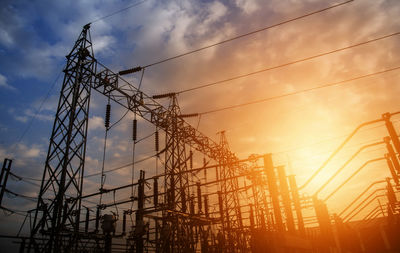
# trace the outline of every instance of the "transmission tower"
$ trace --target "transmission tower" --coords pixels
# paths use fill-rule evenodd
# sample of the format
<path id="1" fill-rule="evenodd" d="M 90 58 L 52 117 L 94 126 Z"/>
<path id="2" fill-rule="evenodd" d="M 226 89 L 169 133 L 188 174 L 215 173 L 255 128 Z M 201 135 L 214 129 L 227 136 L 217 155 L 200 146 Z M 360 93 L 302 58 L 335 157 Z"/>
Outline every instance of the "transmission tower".
<path id="1" fill-rule="evenodd" d="M 165 108 L 155 100 L 134 87 L 94 58 L 89 30 L 90 25 L 85 25 L 70 54 L 67 55 L 67 63 L 56 115 L 50 140 L 40 191 L 29 242 L 28 251 L 33 248 L 35 252 L 52 252 L 77 251 L 102 246 L 107 235 L 98 232 L 98 219 L 102 216 L 96 217 L 96 233 L 87 233 L 87 228 L 80 228 L 82 191 L 90 95 L 90 90 L 94 89 L 116 103 L 135 113 L 152 124 L 158 129 L 164 131 L 166 136 L 163 203 L 155 204 L 152 210 L 153 213 L 161 212 L 161 224 L 159 218 L 155 219 L 152 224 L 158 232 L 152 246 L 165 252 L 193 252 L 197 244 L 209 241 L 205 226 L 210 226 L 211 220 L 201 213 L 201 193 L 197 196 L 198 210 L 195 214 L 195 201 L 194 192 L 189 185 L 188 160 L 193 159 L 191 151 L 188 156 L 187 147 L 198 151 L 220 164 L 220 177 L 228 182 L 223 188 L 223 216 L 227 215 L 224 221 L 222 216 L 219 222 L 226 228 L 224 237 L 237 246 L 241 244 L 238 229 L 242 227 L 238 196 L 236 196 L 237 180 L 232 179 L 239 168 L 238 159 L 229 149 L 224 136 L 219 144 L 205 136 L 183 120 L 175 94 L 166 95 L 171 99 L 170 107 Z M 143 249 L 140 238 L 138 238 L 134 247 Z M 135 220 L 142 221 L 144 215 L 138 215 Z M 200 229 L 203 236 L 197 236 Z"/>
<path id="2" fill-rule="evenodd" d="M 222 202 L 220 213 L 224 220 L 222 221 L 225 238 L 229 247 L 229 252 L 242 252 L 245 242 L 242 234 L 243 228 L 242 218 L 239 199 L 239 191 L 238 178 L 234 176 L 238 173 L 237 165 L 233 165 L 235 161 L 234 157 L 224 156 L 220 161 L 221 165 L 220 167 L 221 191 Z M 229 145 L 224 131 L 220 131 L 220 146 L 225 150 L 229 150 Z"/>
<path id="3" fill-rule="evenodd" d="M 95 64 L 89 30 L 89 25 L 86 25 L 81 33 L 72 50 L 66 57 L 67 63 L 64 72 L 64 78 L 53 127 L 38 199 L 29 247 L 34 247 L 35 251 L 50 252 L 62 252 L 68 250 L 73 250 L 78 246 L 81 203 L 85 155 L 91 85 Z M 39 232 L 47 240 L 35 240 Z"/>

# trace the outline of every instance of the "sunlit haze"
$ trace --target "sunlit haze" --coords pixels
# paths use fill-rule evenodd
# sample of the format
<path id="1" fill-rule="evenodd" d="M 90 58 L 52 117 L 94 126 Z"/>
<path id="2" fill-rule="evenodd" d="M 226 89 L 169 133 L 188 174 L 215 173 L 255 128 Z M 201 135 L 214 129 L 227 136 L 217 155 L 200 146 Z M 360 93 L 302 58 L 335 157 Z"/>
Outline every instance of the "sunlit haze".
<path id="1" fill-rule="evenodd" d="M 177 97 L 182 114 L 199 113 L 198 117 L 184 118 L 189 124 L 218 143 L 221 131 L 225 131 L 230 150 L 240 159 L 245 159 L 254 154 L 261 155 L 271 153 L 275 166 L 284 165 L 288 175 L 295 175 L 302 198 L 311 196 L 362 146 L 381 141 L 389 134 L 383 121 L 365 126 L 358 131 L 309 184 L 301 187 L 357 126 L 365 122 L 380 119 L 384 113 L 399 112 L 400 51 L 400 5 L 398 1 L 386 0 L 372 0 L 356 1 L 217 45 L 216 43 L 310 13 L 338 3 L 337 1 L 252 0 L 218 1 L 175 0 L 165 1 L 149 0 L 110 17 L 96 20 L 133 3 L 124 0 L 102 1 L 18 1 L 4 0 L 0 8 L 0 158 L 13 158 L 12 169 L 13 173 L 35 180 L 20 181 L 14 177 L 8 181 L 7 188 L 34 198 L 38 193 L 64 73 L 65 57 L 71 50 L 84 25 L 92 21 L 90 30 L 94 54 L 99 61 L 115 72 L 139 66 L 146 66 L 167 58 L 211 45 L 212 47 L 145 68 L 142 80 L 140 71 L 122 77 L 129 82 L 150 96 L 180 91 Z M 108 133 L 104 169 L 109 170 L 132 162 L 132 113 L 112 102 L 111 125 L 121 119 Z M 85 168 L 85 175 L 100 173 L 103 161 L 104 119 L 107 97 L 93 91 L 91 95 Z M 392 177 L 384 159 L 369 164 L 326 201 L 329 213 L 339 213 L 358 195 L 375 181 Z M 365 149 L 350 162 L 343 169 L 317 196 L 324 199 L 362 165 L 369 160 L 383 157 L 387 152 L 385 144 L 379 144 Z M 131 183 L 132 165 L 107 174 L 105 184 L 108 188 Z M 163 172 L 163 165 L 154 158 L 135 164 L 134 180 L 139 179 L 139 170 L 145 170 L 148 177 Z M 24 217 L 1 215 L 0 234 L 17 233 Z M 36 201 L 9 197 L 4 197 L 2 205 L 12 210 L 28 210 L 36 208 Z M 136 161 L 155 154 L 153 136 L 137 144 L 134 151 Z M 157 129 L 145 120 L 138 118 L 138 140 L 152 134 Z M 84 193 L 98 192 L 101 174 L 84 179 Z M 203 155 L 195 152 L 194 168 L 203 166 Z M 400 113 L 390 118 L 399 135 Z M 168 108 L 170 100 L 161 98 L 158 102 Z M 359 219 L 371 211 L 372 207 L 358 214 Z M 130 199 L 128 189 L 119 199 Z M 116 201 L 111 194 L 103 198 L 109 202 Z M 93 197 L 94 204 L 83 203 L 94 207 L 98 199 Z"/>

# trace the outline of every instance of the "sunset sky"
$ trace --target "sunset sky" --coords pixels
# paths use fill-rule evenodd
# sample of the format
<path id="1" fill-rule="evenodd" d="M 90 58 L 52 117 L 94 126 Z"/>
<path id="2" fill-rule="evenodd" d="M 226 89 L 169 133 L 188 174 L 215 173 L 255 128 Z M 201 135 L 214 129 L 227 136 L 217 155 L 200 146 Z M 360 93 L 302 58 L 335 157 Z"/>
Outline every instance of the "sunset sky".
<path id="1" fill-rule="evenodd" d="M 62 80 L 62 70 L 68 54 L 84 25 L 135 3 L 127 0 L 93 1 L 82 0 L 72 1 L 32 1 L 2 0 L 0 8 L 0 159 L 13 158 L 12 170 L 15 174 L 36 179 L 41 178 Z M 400 69 L 341 84 L 246 106 L 204 114 L 199 118 L 191 118 L 186 121 L 217 142 L 219 132 L 225 130 L 231 150 L 241 159 L 253 154 L 273 153 L 275 165 L 287 165 L 287 174 L 295 174 L 299 185 L 303 184 L 350 132 L 363 122 L 380 118 L 382 113 L 400 111 L 399 96 Z M 400 2 L 395 0 L 356 0 L 345 5 L 183 57 L 150 67 L 145 70 L 141 88 L 148 95 L 179 91 L 280 65 L 373 39 L 400 32 Z M 342 1 L 302 0 L 250 0 L 220 1 L 172 0 L 164 1 L 148 0 L 115 15 L 93 22 L 91 31 L 95 57 L 114 71 L 145 65 L 328 7 Z M 400 67 L 400 34 L 374 42 L 310 60 L 201 89 L 180 94 L 178 98 L 182 113 L 200 113 L 299 91 L 394 68 Z M 107 99 L 93 91 L 91 103 L 85 175 L 101 171 L 102 148 L 104 136 L 104 113 Z M 363 145 L 379 141 L 387 134 L 382 122 L 363 128 L 338 155 L 301 194 L 310 195 L 356 151 Z M 339 212 L 372 182 L 383 179 L 390 174 L 384 160 L 369 165 L 326 203 L 330 212 Z M 128 114 L 110 133 L 107 150 L 106 169 L 129 163 L 132 159 L 131 126 L 132 114 Z M 384 157 L 385 145 L 368 148 L 352 162 L 319 196 L 324 198 L 362 164 L 370 159 Z M 10 178 L 7 188 L 34 197 L 39 190 L 37 181 L 15 181 Z M 17 210 L 27 210 L 36 207 L 33 201 L 5 197 L 2 205 Z M 130 181 L 128 168 L 107 176 L 107 185 L 119 185 Z M 4 233 L 6 225 L 14 222 L 11 233 L 17 233 L 22 217 L 15 215 L 8 217 L 1 214 L 0 233 Z M 154 153 L 153 138 L 137 145 L 137 160 Z M 154 132 L 155 128 L 139 120 L 139 139 Z M 85 180 L 85 192 L 92 192 L 98 189 L 99 176 Z M 115 122 L 125 113 L 125 109 L 113 105 L 111 121 Z M 155 161 L 151 160 L 137 166 L 136 170 L 154 167 Z M 137 86 L 140 78 L 140 72 L 126 78 Z M 399 135 L 400 116 L 394 116 L 392 120 Z M 155 171 L 150 170 L 147 175 L 154 175 Z M 167 100 L 161 100 L 167 107 Z"/>

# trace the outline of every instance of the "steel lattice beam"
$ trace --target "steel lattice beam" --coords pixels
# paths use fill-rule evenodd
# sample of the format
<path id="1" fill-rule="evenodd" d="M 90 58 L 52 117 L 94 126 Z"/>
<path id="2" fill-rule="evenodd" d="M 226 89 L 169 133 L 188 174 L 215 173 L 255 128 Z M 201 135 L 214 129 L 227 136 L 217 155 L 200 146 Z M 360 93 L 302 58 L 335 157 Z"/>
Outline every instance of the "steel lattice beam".
<path id="1" fill-rule="evenodd" d="M 81 207 L 80 198 L 82 191 L 88 120 L 91 85 L 95 65 L 89 31 L 89 25 L 84 28 L 70 53 L 67 57 L 67 64 L 64 70 L 64 78 L 46 160 L 33 227 L 31 231 L 30 247 L 34 247 L 35 251 L 46 252 L 61 252 L 65 250 L 72 249 L 78 245 L 79 220 Z M 49 240 L 39 246 L 34 239 L 40 234 Z M 72 234 L 67 239 L 64 234 Z"/>
<path id="2" fill-rule="evenodd" d="M 83 249 L 90 238 L 85 237 L 80 231 L 81 202 L 90 96 L 92 88 L 124 107 L 134 112 L 166 133 L 166 159 L 165 176 L 166 206 L 169 211 L 162 213 L 169 226 L 163 223 L 164 228 L 170 226 L 173 233 L 170 242 L 169 251 L 178 252 L 186 252 L 193 249 L 195 244 L 193 237 L 193 223 L 180 213 L 187 213 L 187 203 L 191 204 L 194 200 L 190 199 L 188 173 L 181 173 L 188 170 L 186 162 L 187 155 L 185 147 L 189 146 L 221 164 L 234 164 L 230 166 L 222 166 L 220 171 L 222 178 L 228 179 L 245 170 L 237 158 L 224 143 L 218 144 L 198 131 L 182 119 L 176 99 L 173 97 L 172 107 L 166 108 L 153 99 L 137 89 L 112 71 L 97 61 L 93 54 L 89 30 L 89 25 L 86 25 L 80 35 L 67 59 L 63 84 L 52 132 L 43 177 L 28 250 L 33 247 L 36 252 L 61 252 L 71 250 Z M 229 218 L 226 225 L 231 229 L 238 229 L 241 225 L 239 202 L 235 191 L 238 187 L 237 180 L 226 180 L 224 187 L 225 206 Z M 97 245 L 101 240 L 101 235 L 93 236 Z M 34 242 L 40 238 L 40 243 Z M 238 239 L 234 242 L 238 246 Z"/>

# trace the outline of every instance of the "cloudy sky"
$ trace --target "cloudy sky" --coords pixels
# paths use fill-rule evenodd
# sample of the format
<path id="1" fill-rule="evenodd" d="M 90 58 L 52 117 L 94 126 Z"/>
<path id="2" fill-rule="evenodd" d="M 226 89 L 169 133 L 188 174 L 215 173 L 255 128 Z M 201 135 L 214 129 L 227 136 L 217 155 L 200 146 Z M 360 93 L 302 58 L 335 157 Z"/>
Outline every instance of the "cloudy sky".
<path id="1" fill-rule="evenodd" d="M 98 1 L 34 1 L 2 0 L 0 10 L 0 158 L 13 158 L 13 173 L 34 179 L 41 178 L 52 125 L 62 80 L 62 71 L 65 59 L 84 25 L 92 21 L 91 33 L 96 58 L 115 71 L 147 64 L 300 16 L 336 4 L 340 1 L 304 0 L 253 0 L 217 1 L 176 0 L 164 1 L 148 0 L 108 18 L 98 19 L 111 13 L 133 5 L 136 1 L 120 0 Z M 399 70 L 388 72 L 334 86 L 280 98 L 261 103 L 205 114 L 187 121 L 214 140 L 218 141 L 218 132 L 225 130 L 231 148 L 241 159 L 253 154 L 273 153 L 275 163 L 287 166 L 288 174 L 296 174 L 299 186 L 308 178 L 351 131 L 361 123 L 379 118 L 383 113 L 399 111 Z M 356 0 L 342 6 L 161 64 L 146 69 L 142 83 L 142 90 L 149 95 L 178 91 L 269 68 L 395 33 L 400 31 L 400 4 L 395 0 Z M 394 68 L 400 67 L 399 47 L 400 37 L 396 35 L 381 40 L 306 61 L 202 89 L 180 94 L 178 98 L 182 113 L 200 113 L 303 90 Z M 103 121 L 106 99 L 98 94 L 93 94 L 90 109 L 89 135 L 85 174 L 100 172 L 105 128 Z M 364 128 L 302 193 L 310 195 L 356 151 L 363 145 L 381 140 L 387 133 L 381 123 Z M 353 198 L 373 181 L 383 179 L 390 174 L 384 162 L 376 162 L 366 168 L 327 202 L 331 212 L 340 212 Z M 128 115 L 110 131 L 106 157 L 106 169 L 131 162 L 132 144 L 130 140 L 132 114 Z M 380 145 L 367 150 L 357 157 L 320 196 L 325 196 L 367 160 L 382 157 L 385 152 L 384 146 Z M 10 179 L 6 188 L 35 198 L 39 188 L 35 180 L 21 181 Z M 2 205 L 15 210 L 27 210 L 34 208 L 34 201 L 6 196 Z M 106 185 L 117 185 L 129 181 L 130 169 L 107 175 Z M 1 233 L 7 224 L 13 223 L 11 234 L 17 233 L 22 216 L 1 214 Z M 138 159 L 154 154 L 151 138 L 136 148 Z M 98 189 L 99 177 L 93 177 L 85 181 L 85 192 Z M 139 138 L 152 133 L 155 129 L 139 120 Z M 112 106 L 112 123 L 116 121 L 125 113 L 124 109 Z M 137 86 L 140 73 L 126 77 Z M 150 161 L 135 169 L 154 167 L 155 161 Z M 399 132 L 399 117 L 392 117 L 395 127 Z"/>

